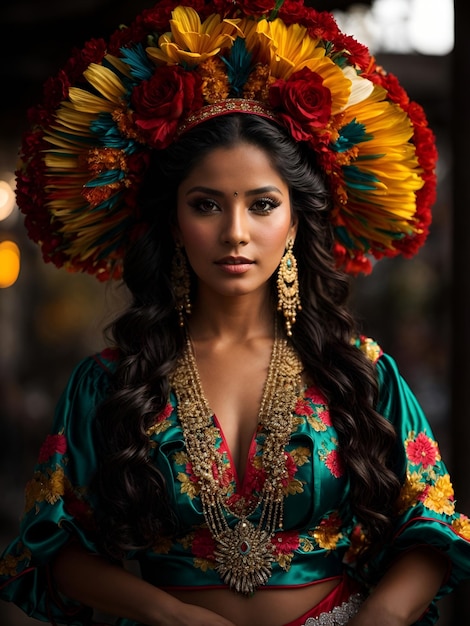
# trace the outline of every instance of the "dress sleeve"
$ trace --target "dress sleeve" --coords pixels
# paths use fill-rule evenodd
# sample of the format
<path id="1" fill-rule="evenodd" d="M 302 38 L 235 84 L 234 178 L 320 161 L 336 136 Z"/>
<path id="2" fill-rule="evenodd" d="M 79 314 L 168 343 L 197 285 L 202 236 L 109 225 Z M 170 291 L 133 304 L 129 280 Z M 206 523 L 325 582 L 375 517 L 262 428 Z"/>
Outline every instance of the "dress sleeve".
<path id="1" fill-rule="evenodd" d="M 105 360 L 99 355 L 85 359 L 77 365 L 57 405 L 53 426 L 40 449 L 33 475 L 25 490 L 25 509 L 21 520 L 19 535 L 5 550 L 0 561 L 0 590 L 2 599 L 14 602 L 28 614 L 42 621 L 83 625 L 91 623 L 91 611 L 62 597 L 55 591 L 50 579 L 49 565 L 57 551 L 73 537 L 91 552 L 96 552 L 93 507 L 88 488 L 96 466 L 96 458 L 93 440 L 93 420 L 96 407 L 105 396 L 109 385 L 109 372 Z"/>
<path id="2" fill-rule="evenodd" d="M 470 521 L 467 516 L 456 511 L 453 488 L 449 474 L 441 456 L 431 428 L 416 398 L 400 374 L 394 361 L 390 356 L 383 354 L 376 363 L 380 389 L 377 410 L 393 424 L 398 434 L 397 470 L 402 479 L 402 487 L 397 507 L 397 525 L 390 551 L 382 555 L 382 566 L 386 565 L 402 551 L 422 545 L 428 545 L 444 553 L 449 558 L 449 571 L 435 600 L 450 592 L 463 580 L 470 578 Z M 435 623 L 432 615 L 437 615 L 434 604 L 428 613 L 429 621 L 419 621 L 422 625 Z"/>

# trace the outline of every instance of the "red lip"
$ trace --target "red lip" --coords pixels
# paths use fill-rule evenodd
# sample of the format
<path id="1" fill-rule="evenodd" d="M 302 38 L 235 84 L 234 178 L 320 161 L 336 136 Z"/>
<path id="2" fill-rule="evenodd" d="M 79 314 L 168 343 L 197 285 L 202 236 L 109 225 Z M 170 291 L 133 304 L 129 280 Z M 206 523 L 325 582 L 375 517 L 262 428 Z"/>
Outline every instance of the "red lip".
<path id="1" fill-rule="evenodd" d="M 241 265 L 250 264 L 254 263 L 254 261 L 250 259 L 248 259 L 244 257 L 227 256 L 220 259 L 216 261 L 216 264 L 221 265 Z"/>

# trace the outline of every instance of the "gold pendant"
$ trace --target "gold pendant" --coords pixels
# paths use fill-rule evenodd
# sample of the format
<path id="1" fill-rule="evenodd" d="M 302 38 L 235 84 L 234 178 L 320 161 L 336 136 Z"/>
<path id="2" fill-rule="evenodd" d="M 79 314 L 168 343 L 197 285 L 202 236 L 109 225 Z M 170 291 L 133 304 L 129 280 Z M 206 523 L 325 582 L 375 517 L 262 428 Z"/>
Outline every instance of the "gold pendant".
<path id="1" fill-rule="evenodd" d="M 250 595 L 260 586 L 265 585 L 272 573 L 271 565 L 273 560 L 271 537 L 270 533 L 259 529 L 245 519 L 241 519 L 233 528 L 227 528 L 224 532 L 217 536 L 217 547 L 215 551 L 215 557 L 217 564 L 216 569 L 224 583 L 236 591 L 245 595 Z"/>

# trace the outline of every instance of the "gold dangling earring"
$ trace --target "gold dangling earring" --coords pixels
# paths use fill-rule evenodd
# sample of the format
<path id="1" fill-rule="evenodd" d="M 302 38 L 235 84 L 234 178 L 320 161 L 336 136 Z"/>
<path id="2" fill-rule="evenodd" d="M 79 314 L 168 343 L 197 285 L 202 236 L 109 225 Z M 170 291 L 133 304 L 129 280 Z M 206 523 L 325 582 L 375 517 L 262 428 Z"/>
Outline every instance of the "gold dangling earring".
<path id="1" fill-rule="evenodd" d="M 190 277 L 185 256 L 182 245 L 177 242 L 174 257 L 173 255 L 171 274 L 172 284 L 176 302 L 175 307 L 178 313 L 179 321 L 179 326 L 184 327 L 184 317 L 183 312 L 190 316 L 191 312 L 190 291 Z"/>
<path id="2" fill-rule="evenodd" d="M 300 300 L 297 264 L 293 251 L 294 239 L 288 241 L 285 253 L 280 263 L 278 270 L 277 284 L 278 292 L 278 305 L 277 310 L 282 312 L 285 318 L 285 322 L 286 332 L 288 336 L 292 336 L 292 326 L 296 320 L 296 312 L 302 308 Z"/>

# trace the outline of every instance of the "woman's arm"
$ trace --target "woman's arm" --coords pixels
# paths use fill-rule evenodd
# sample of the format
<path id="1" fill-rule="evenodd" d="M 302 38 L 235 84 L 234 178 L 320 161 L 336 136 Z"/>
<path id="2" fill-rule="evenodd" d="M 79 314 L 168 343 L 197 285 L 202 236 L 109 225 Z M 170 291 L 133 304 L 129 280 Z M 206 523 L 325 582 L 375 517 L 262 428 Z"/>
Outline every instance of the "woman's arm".
<path id="1" fill-rule="evenodd" d="M 367 600 L 365 601 L 356 617 L 349 622 L 349 626 L 375 626 L 379 623 L 383 626 L 409 626 L 416 622 L 424 613 L 432 601 L 440 587 L 448 568 L 448 561 L 445 556 L 437 551 L 427 547 L 420 547 L 405 553 L 391 566 Z"/>
<path id="2" fill-rule="evenodd" d="M 235 626 L 232 622 L 212 612 L 197 606 L 186 604 L 143 580 L 119 566 L 113 564 L 100 556 L 89 553 L 79 545 L 71 543 L 63 548 L 53 562 L 52 571 L 55 583 L 62 594 L 85 605 L 121 618 L 127 618 L 148 626 Z"/>

